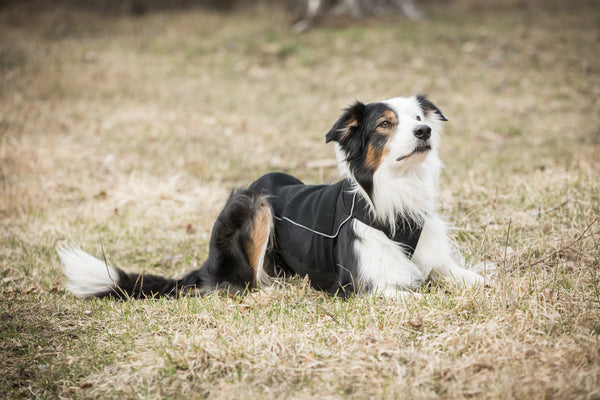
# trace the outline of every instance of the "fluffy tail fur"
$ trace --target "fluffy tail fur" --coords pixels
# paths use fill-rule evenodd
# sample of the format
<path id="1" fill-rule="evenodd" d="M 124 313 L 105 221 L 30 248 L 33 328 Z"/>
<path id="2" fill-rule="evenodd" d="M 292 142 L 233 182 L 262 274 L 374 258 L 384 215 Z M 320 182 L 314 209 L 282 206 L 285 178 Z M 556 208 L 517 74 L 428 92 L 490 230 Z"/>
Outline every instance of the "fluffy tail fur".
<path id="1" fill-rule="evenodd" d="M 102 297 L 133 298 L 175 295 L 177 291 L 178 281 L 148 274 L 127 273 L 118 268 L 109 265 L 85 252 L 78 247 L 72 246 L 61 246 L 56 249 L 62 262 L 67 280 L 66 288 L 77 297 L 85 298 L 90 297 Z"/>

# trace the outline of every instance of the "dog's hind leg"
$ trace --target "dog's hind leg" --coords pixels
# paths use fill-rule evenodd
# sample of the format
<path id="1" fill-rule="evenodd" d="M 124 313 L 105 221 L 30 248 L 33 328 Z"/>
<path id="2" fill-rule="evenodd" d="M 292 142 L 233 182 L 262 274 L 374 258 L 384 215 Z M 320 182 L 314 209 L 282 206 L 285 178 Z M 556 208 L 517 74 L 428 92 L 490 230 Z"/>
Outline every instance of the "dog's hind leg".
<path id="1" fill-rule="evenodd" d="M 250 223 L 249 232 L 250 232 L 249 239 L 246 243 L 246 251 L 249 263 L 254 272 L 256 286 L 268 286 L 273 282 L 273 278 L 268 274 L 268 269 L 270 269 L 268 253 L 273 241 L 273 215 L 271 207 L 265 196 L 259 196 L 256 200 L 255 211 Z"/>
<path id="2" fill-rule="evenodd" d="M 212 231 L 208 258 L 202 268 L 189 274 L 180 281 L 185 292 L 193 289 L 208 290 L 224 290 L 233 293 L 241 293 L 245 290 L 270 283 L 271 279 L 267 272 L 268 258 L 267 254 L 273 233 L 273 220 L 271 207 L 266 196 L 254 190 L 242 190 L 232 194 L 217 219 Z"/>

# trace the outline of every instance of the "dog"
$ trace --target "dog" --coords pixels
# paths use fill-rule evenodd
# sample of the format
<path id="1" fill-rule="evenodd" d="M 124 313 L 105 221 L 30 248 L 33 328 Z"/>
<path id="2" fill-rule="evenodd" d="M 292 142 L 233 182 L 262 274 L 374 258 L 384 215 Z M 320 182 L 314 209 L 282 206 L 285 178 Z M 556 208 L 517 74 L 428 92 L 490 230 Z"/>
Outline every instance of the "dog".
<path id="1" fill-rule="evenodd" d="M 414 292 L 427 280 L 450 280 L 467 287 L 485 283 L 482 276 L 464 267 L 448 236 L 448 227 L 437 211 L 438 183 L 442 165 L 438 153 L 442 124 L 448 120 L 439 108 L 423 94 L 365 104 L 358 101 L 346 109 L 326 135 L 326 143 L 333 142 L 342 180 L 332 185 L 306 185 L 293 176 L 275 172 L 262 176 L 245 189 L 233 191 L 213 226 L 207 259 L 202 266 L 179 279 L 171 279 L 149 274 L 127 273 L 88 254 L 77 247 L 62 246 L 57 249 L 68 281 L 66 288 L 77 297 L 97 297 L 130 298 L 191 295 L 199 295 L 216 290 L 237 294 L 260 287 L 271 285 L 276 280 L 295 275 L 307 277 L 314 288 L 330 293 L 345 296 L 354 293 L 369 293 L 391 297 L 401 297 Z"/>

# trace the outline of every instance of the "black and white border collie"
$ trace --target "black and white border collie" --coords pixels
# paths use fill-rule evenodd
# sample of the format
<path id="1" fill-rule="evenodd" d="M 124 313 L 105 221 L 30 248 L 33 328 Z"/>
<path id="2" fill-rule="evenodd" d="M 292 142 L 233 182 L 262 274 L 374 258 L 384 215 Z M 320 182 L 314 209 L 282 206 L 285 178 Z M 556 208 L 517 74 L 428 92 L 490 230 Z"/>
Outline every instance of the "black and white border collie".
<path id="1" fill-rule="evenodd" d="M 75 247 L 59 247 L 58 251 L 68 280 L 67 289 L 76 296 L 129 298 L 202 294 L 216 289 L 240 294 L 246 290 L 269 285 L 278 279 L 293 275 L 307 276 L 314 287 L 335 294 L 365 292 L 395 297 L 414 292 L 427 279 L 450 279 L 465 286 L 484 283 L 483 277 L 467 269 L 455 258 L 446 223 L 437 213 L 438 182 L 441 168 L 438 149 L 444 114 L 425 96 L 417 95 L 406 98 L 400 97 L 368 104 L 358 102 L 346 109 L 326 135 L 326 142 L 334 142 L 342 180 L 333 185 L 305 185 L 298 179 L 284 173 L 271 173 L 261 177 L 246 189 L 233 192 L 215 222 L 211 235 L 208 258 L 200 269 L 194 270 L 180 279 L 169 279 L 149 274 L 127 273 L 96 258 Z"/>

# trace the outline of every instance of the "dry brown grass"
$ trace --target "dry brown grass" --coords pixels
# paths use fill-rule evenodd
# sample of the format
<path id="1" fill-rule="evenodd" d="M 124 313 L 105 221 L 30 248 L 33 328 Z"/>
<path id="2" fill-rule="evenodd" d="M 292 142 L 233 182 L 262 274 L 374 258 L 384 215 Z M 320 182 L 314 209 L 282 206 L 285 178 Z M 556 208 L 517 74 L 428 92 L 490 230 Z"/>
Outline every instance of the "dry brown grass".
<path id="1" fill-rule="evenodd" d="M 567 8 L 558 2 L 549 6 L 487 9 L 437 6 L 421 24 L 383 19 L 351 25 L 324 26 L 302 37 L 289 32 L 285 15 L 278 11 L 222 14 L 197 9 L 148 14 L 137 18 L 55 8 L 33 14 L 13 5 L 0 13 L 0 269 L 2 284 L 0 291 L 0 397 L 91 398 L 313 398 L 600 398 L 600 271 L 599 266 L 600 216 L 600 58 L 598 54 L 600 8 L 586 1 Z M 303 280 L 233 299 L 218 296 L 172 301 L 80 301 L 65 293 L 54 247 L 59 240 L 72 240 L 98 255 L 100 238 L 111 260 L 127 268 L 171 275 L 178 275 L 204 261 L 211 224 L 230 190 L 269 170 L 286 170 L 312 183 L 336 178 L 333 167 L 312 168 L 314 161 L 333 157 L 323 137 L 342 107 L 357 99 L 368 101 L 417 92 L 427 92 L 451 119 L 444 137 L 443 211 L 456 226 L 455 238 L 468 260 L 491 260 L 501 266 L 491 289 L 467 291 L 445 286 L 427 287 L 421 298 L 403 303 L 378 298 L 358 297 L 343 301 L 311 290 Z"/>

